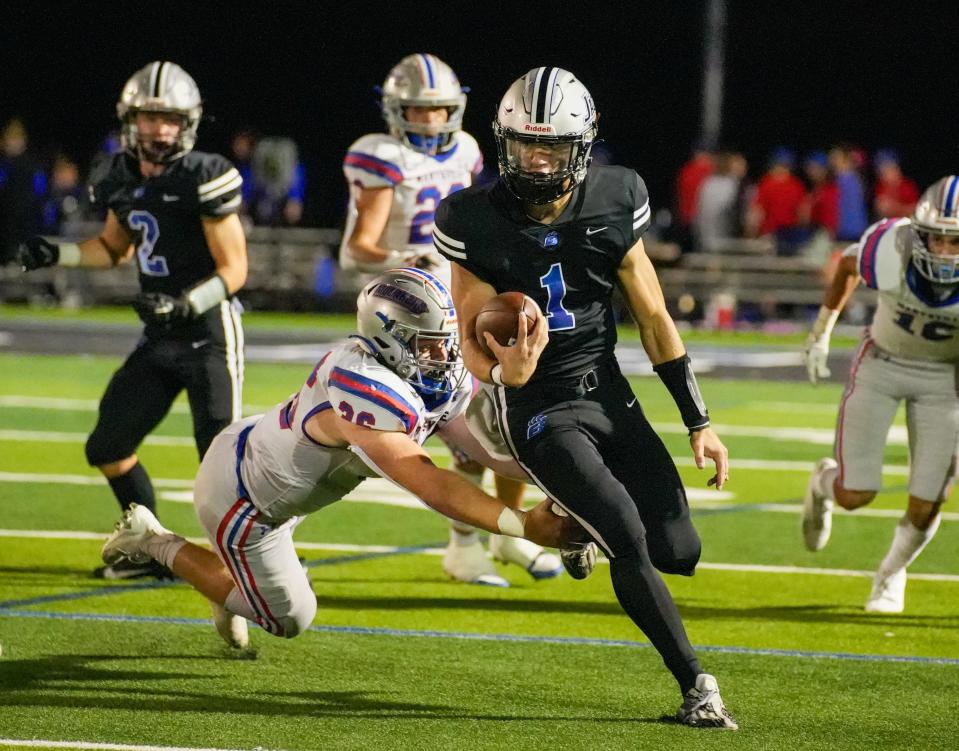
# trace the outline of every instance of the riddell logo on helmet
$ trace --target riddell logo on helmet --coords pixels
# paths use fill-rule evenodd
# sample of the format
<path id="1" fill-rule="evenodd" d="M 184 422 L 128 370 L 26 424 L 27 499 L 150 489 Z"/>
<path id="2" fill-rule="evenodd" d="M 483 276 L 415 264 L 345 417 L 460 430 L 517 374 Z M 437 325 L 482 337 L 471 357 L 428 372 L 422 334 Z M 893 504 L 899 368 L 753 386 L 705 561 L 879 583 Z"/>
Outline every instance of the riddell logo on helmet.
<path id="1" fill-rule="evenodd" d="M 555 132 L 553 125 L 541 125 L 530 123 L 524 123 L 524 130 L 528 132 L 544 133 L 551 134 Z"/>

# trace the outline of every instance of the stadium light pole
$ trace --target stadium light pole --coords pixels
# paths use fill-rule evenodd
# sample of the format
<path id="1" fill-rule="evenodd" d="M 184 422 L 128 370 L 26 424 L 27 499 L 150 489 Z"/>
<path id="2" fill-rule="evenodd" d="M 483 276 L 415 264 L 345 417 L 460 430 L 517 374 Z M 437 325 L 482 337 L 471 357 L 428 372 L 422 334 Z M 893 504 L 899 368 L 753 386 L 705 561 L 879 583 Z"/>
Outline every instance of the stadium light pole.
<path id="1" fill-rule="evenodd" d="M 707 5 L 704 28 L 703 89 L 701 123 L 701 137 L 702 145 L 712 150 L 718 149 L 722 127 L 722 111 L 724 76 L 724 62 L 727 8 L 727 0 L 707 0 Z"/>

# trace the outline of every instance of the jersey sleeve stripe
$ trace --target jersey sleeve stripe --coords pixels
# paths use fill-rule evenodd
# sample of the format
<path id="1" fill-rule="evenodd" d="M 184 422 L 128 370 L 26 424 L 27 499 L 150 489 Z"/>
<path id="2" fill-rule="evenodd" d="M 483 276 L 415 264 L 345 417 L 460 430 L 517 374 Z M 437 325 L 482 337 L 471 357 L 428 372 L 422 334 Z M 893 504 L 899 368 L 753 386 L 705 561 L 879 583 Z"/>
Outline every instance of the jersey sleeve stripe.
<path id="1" fill-rule="evenodd" d="M 637 229 L 650 219 L 651 211 L 648 201 L 641 208 L 634 213 L 633 230 Z"/>
<path id="2" fill-rule="evenodd" d="M 434 227 L 434 236 L 443 242 L 447 246 L 457 249 L 465 250 L 465 242 L 456 240 L 452 238 L 443 232 L 438 227 Z"/>
<path id="3" fill-rule="evenodd" d="M 348 152 L 344 160 L 344 166 L 353 167 L 379 176 L 394 185 L 403 181 L 403 174 L 399 167 L 389 162 L 361 152 Z"/>
<path id="4" fill-rule="evenodd" d="M 200 202 L 203 203 L 210 201 L 220 196 L 240 188 L 243 182 L 241 177 L 238 173 L 235 179 L 225 184 L 218 188 L 206 193 L 200 193 L 199 198 Z"/>
<path id="5" fill-rule="evenodd" d="M 443 255 L 446 255 L 463 260 L 467 258 L 465 251 L 457 250 L 449 246 L 446 242 L 442 240 L 437 233 L 440 231 L 434 228 L 433 237 L 434 245 L 438 251 Z"/>
<path id="6" fill-rule="evenodd" d="M 229 182 L 240 176 L 239 171 L 234 167 L 216 178 L 198 186 L 198 194 L 202 195 L 216 189 L 225 183 Z"/>
<path id="7" fill-rule="evenodd" d="M 899 220 L 893 217 L 881 223 L 875 228 L 866 241 L 859 259 L 859 269 L 860 275 L 867 286 L 873 289 L 877 289 L 876 262 L 877 250 L 882 236 Z"/>
<path id="8" fill-rule="evenodd" d="M 418 418 L 418 411 L 405 400 L 401 395 L 379 382 L 337 367 L 333 369 L 330 378 L 330 382 L 342 390 L 360 397 L 372 403 L 385 409 L 399 418 L 403 423 L 407 433 L 411 433 L 417 424 Z"/>

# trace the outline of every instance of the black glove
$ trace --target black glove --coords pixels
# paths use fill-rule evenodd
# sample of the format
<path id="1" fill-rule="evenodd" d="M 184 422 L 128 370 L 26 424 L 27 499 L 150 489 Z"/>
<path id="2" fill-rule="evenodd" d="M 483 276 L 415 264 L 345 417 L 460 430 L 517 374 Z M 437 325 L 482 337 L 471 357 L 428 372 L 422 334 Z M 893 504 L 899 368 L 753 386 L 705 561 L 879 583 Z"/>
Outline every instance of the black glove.
<path id="1" fill-rule="evenodd" d="M 182 298 L 178 298 L 162 293 L 142 293 L 134 299 L 133 306 L 141 320 L 148 325 L 154 325 L 169 326 L 178 321 L 183 321 L 192 317 L 192 309 L 187 301 Z"/>
<path id="2" fill-rule="evenodd" d="M 48 241 L 42 237 L 36 236 L 19 245 L 17 250 L 16 261 L 21 267 L 23 271 L 30 271 L 40 268 L 56 265 L 60 256 L 59 246 Z"/>

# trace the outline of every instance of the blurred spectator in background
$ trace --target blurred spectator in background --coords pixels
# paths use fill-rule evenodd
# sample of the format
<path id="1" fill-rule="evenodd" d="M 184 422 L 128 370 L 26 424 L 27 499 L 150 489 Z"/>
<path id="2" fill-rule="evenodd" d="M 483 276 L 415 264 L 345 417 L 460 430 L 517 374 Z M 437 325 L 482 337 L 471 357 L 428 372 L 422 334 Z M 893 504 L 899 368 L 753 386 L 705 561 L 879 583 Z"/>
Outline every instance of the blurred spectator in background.
<path id="1" fill-rule="evenodd" d="M 715 172 L 707 177 L 700 188 L 693 226 L 697 249 L 704 252 L 723 252 L 742 235 L 744 179 L 749 168 L 743 155 L 737 152 L 720 152 L 715 159 Z"/>
<path id="2" fill-rule="evenodd" d="M 232 157 L 244 181 L 242 214 L 249 217 L 255 225 L 276 226 L 291 226 L 299 224 L 302 218 L 305 195 L 306 178 L 304 168 L 299 158 L 297 145 L 292 139 L 284 137 L 259 137 L 251 129 L 241 129 L 234 134 L 231 144 Z"/>
<path id="3" fill-rule="evenodd" d="M 92 156 L 88 172 L 88 177 L 86 181 L 87 186 L 92 186 L 102 181 L 109 171 L 115 154 L 120 153 L 123 149 L 120 139 L 119 131 L 111 130 L 103 138 L 96 153 Z M 100 203 L 93 203 L 88 187 L 87 193 L 83 196 L 83 215 L 90 220 L 98 220 L 102 221 L 106 219 L 106 208 Z"/>
<path id="4" fill-rule="evenodd" d="M 27 151 L 27 131 L 22 121 L 14 117 L 7 123 L 0 134 L 0 265 L 13 259 L 18 243 L 39 232 L 41 206 L 47 191 L 47 180 L 45 174 Z"/>
<path id="5" fill-rule="evenodd" d="M 690 250 L 692 245 L 692 229 L 696 213 L 699 192 L 705 180 L 715 170 L 715 162 L 713 153 L 705 144 L 697 143 L 692 156 L 679 170 L 676 180 L 676 202 L 677 212 L 675 226 L 677 240 L 684 250 Z"/>
<path id="6" fill-rule="evenodd" d="M 60 234 L 66 224 L 78 217 L 82 189 L 78 165 L 66 154 L 60 154 L 56 157 L 50 176 L 49 189 L 42 206 L 41 231 L 46 234 Z"/>
<path id="7" fill-rule="evenodd" d="M 829 169 L 828 155 L 821 151 L 810 152 L 804 162 L 804 171 L 810 185 L 810 192 L 808 202 L 808 222 L 814 229 L 821 229 L 828 233 L 829 238 L 834 238 L 837 230 L 839 217 L 839 190 Z"/>
<path id="8" fill-rule="evenodd" d="M 893 149 L 883 149 L 876 152 L 873 162 L 877 180 L 875 190 L 873 207 L 877 218 L 894 218 L 910 216 L 914 210 L 920 196 L 917 184 L 911 179 L 903 175 L 898 154 Z"/>
<path id="9" fill-rule="evenodd" d="M 869 224 L 866 207 L 865 192 L 862 179 L 855 166 L 861 157 L 855 155 L 855 151 L 845 146 L 836 146 L 830 150 L 828 157 L 838 191 L 838 208 L 839 216 L 835 236 L 836 241 L 853 242 L 858 240 Z"/>
<path id="10" fill-rule="evenodd" d="M 803 222 L 803 215 L 807 198 L 804 184 L 791 172 L 795 162 L 795 153 L 787 147 L 778 147 L 771 155 L 768 169 L 759 182 L 747 216 L 747 231 L 752 236 L 773 235 L 778 254 L 791 256 L 808 237 L 809 233 Z"/>

